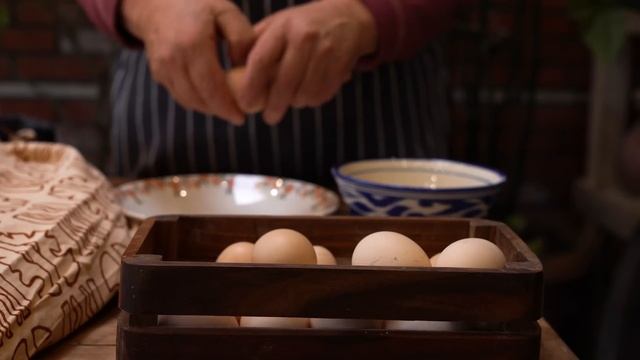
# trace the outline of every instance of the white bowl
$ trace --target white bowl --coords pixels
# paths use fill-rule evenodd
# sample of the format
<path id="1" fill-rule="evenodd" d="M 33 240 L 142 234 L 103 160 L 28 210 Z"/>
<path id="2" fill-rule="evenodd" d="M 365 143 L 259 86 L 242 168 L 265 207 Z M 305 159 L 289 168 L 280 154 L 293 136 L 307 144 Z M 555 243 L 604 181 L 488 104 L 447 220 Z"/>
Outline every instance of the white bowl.
<path id="1" fill-rule="evenodd" d="M 492 202 L 507 178 L 502 174 L 487 168 L 455 161 L 436 159 L 377 159 L 352 162 L 331 169 L 344 200 L 354 213 L 362 215 L 391 216 L 440 216 L 481 217 L 486 216 Z"/>
<path id="2" fill-rule="evenodd" d="M 231 174 L 197 174 L 139 180 L 119 186 L 116 193 L 118 200 L 127 216 L 141 220 L 152 216 L 173 215 L 329 215 L 339 208 L 339 198 L 335 193 L 314 184 L 296 180 L 257 175 Z"/>

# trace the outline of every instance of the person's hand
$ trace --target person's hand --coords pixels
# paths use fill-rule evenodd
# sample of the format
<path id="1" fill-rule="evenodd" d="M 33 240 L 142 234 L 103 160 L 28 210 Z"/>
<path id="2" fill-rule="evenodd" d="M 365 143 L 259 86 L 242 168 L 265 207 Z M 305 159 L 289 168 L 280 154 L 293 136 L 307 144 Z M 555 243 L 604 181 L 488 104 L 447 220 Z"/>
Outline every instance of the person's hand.
<path id="1" fill-rule="evenodd" d="M 375 51 L 377 40 L 375 24 L 372 14 L 359 0 L 320 0 L 280 11 L 264 19 L 255 26 L 257 39 L 247 58 L 246 75 L 237 99 L 242 109 L 248 112 L 259 110 L 258 104 L 266 97 L 266 106 L 263 110 L 263 117 L 268 124 L 276 124 L 281 120 L 289 107 L 318 106 L 333 98 L 344 82 L 350 79 L 352 71 L 359 58 Z"/>
<path id="2" fill-rule="evenodd" d="M 146 52 L 154 79 L 164 85 L 175 99 L 185 107 L 224 118 L 236 124 L 241 124 L 244 120 L 244 116 L 229 91 L 224 72 L 218 60 L 218 45 L 221 37 L 227 41 L 232 62 L 242 63 L 255 39 L 254 31 L 248 19 L 233 3 L 227 0 L 191 0 L 187 1 L 165 0 L 123 0 L 122 11 L 125 25 L 130 32 L 144 42 Z"/>

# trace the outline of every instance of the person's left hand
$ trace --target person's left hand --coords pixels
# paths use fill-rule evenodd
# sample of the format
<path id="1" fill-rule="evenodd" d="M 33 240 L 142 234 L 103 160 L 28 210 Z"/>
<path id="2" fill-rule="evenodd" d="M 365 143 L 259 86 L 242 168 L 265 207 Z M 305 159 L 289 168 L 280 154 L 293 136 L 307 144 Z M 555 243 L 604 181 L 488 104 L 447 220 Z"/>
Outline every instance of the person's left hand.
<path id="1" fill-rule="evenodd" d="M 261 100 L 267 99 L 263 114 L 265 121 L 270 124 L 276 124 L 281 120 L 289 107 L 318 106 L 330 100 L 350 77 L 356 62 L 363 56 L 374 52 L 377 44 L 377 37 L 375 23 L 372 15 L 360 0 L 318 0 L 310 3 L 283 10 L 264 19 L 255 26 L 258 39 L 248 56 L 246 64 L 246 77 L 241 85 L 237 100 L 241 108 L 249 113 L 259 109 Z"/>

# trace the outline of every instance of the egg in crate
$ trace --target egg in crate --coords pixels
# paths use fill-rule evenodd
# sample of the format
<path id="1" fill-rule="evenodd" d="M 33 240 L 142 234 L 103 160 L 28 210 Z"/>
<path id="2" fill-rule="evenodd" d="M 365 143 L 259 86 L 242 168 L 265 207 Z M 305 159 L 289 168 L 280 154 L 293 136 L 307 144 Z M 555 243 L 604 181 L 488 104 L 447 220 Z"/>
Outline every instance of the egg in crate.
<path id="1" fill-rule="evenodd" d="M 313 247 L 316 255 L 318 265 L 337 265 L 337 262 L 333 254 L 326 248 L 325 247 L 317 245 Z"/>
<path id="2" fill-rule="evenodd" d="M 366 236 L 357 244 L 352 256 L 352 265 L 367 266 L 390 266 L 413 267 L 430 267 L 431 265 L 428 255 L 424 251 L 416 242 L 404 235 L 395 232 L 387 231 L 380 231 Z"/>
<path id="3" fill-rule="evenodd" d="M 379 320 L 357 319 L 342 319 L 320 318 L 310 318 L 310 327 L 318 329 L 381 329 L 383 322 Z M 336 265 L 337 263 L 336 259 L 330 251 L 324 247 L 320 246 L 313 246 L 316 253 L 318 265 Z"/>
<path id="4" fill-rule="evenodd" d="M 236 328 L 239 326 L 236 318 L 231 316 L 223 316 L 179 315 L 158 315 L 158 325 L 165 326 L 188 327 L 204 327 L 227 328 Z"/>
<path id="5" fill-rule="evenodd" d="M 442 321 L 417 321 L 395 320 L 386 320 L 385 323 L 385 329 L 391 330 L 414 331 L 456 331 L 464 329 L 464 325 L 460 323 L 456 322 Z"/>
<path id="6" fill-rule="evenodd" d="M 252 258 L 254 263 L 280 264 L 317 265 L 317 258 L 312 243 L 302 234 L 294 230 L 288 229 L 277 229 L 268 232 L 261 236 L 256 242 L 253 249 Z"/>
<path id="7" fill-rule="evenodd" d="M 240 320 L 240 327 L 267 328 L 288 328 L 292 329 L 309 328 L 309 318 L 276 317 L 263 317 L 247 316 L 243 316 Z"/>
<path id="8" fill-rule="evenodd" d="M 249 242 L 236 242 L 226 247 L 219 255 L 216 262 L 221 263 L 252 263 L 252 257 L 254 244 Z"/>
<path id="9" fill-rule="evenodd" d="M 310 319 L 310 324 L 311 328 L 324 329 L 379 329 L 383 327 L 383 321 L 379 320 L 359 319 L 338 319 L 316 318 Z"/>
<path id="10" fill-rule="evenodd" d="M 317 260 L 316 253 L 312 244 L 303 234 L 291 229 L 276 229 L 266 233 L 259 238 L 254 245 L 253 249 L 252 258 L 253 263 L 279 264 L 308 265 L 317 265 Z M 240 327 L 273 328 L 309 328 L 309 318 L 267 317 L 243 316 L 240 321 Z"/>
<path id="11" fill-rule="evenodd" d="M 430 262 L 432 267 L 436 267 L 437 266 L 437 262 L 440 255 L 440 253 L 436 253 L 436 254 L 431 256 L 430 258 Z"/>
<path id="12" fill-rule="evenodd" d="M 454 242 L 445 248 L 438 257 L 436 267 L 443 267 L 470 268 L 487 269 L 500 269 L 504 267 L 506 263 L 505 256 L 498 246 L 487 240 L 479 238 L 466 238 Z"/>

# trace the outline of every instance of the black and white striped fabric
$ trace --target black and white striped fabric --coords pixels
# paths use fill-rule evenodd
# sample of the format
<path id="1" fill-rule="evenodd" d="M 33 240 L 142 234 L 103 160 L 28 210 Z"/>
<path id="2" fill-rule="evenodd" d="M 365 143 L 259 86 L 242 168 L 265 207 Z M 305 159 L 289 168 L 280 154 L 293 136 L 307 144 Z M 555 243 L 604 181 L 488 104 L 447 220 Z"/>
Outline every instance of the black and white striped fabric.
<path id="1" fill-rule="evenodd" d="M 357 159 L 395 157 L 446 157 L 449 128 L 442 54 L 436 46 L 430 46 L 412 60 L 382 65 L 373 71 L 355 73 L 351 81 L 345 85 L 332 101 L 318 108 L 306 109 L 291 109 L 281 123 L 274 127 L 266 126 L 259 115 L 249 115 L 245 126 L 237 127 L 217 118 L 184 109 L 171 98 L 166 90 L 152 80 L 144 53 L 136 50 L 124 50 L 115 63 L 111 94 L 112 104 L 112 129 L 111 142 L 113 175 L 129 177 L 144 177 L 186 173 L 255 173 L 291 177 L 328 185 L 332 184 L 330 166 Z M 275 11 L 294 4 L 294 0 L 239 0 L 238 4 L 254 22 Z"/>

